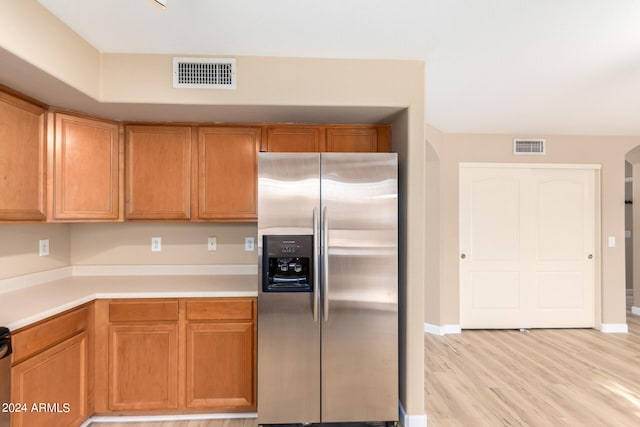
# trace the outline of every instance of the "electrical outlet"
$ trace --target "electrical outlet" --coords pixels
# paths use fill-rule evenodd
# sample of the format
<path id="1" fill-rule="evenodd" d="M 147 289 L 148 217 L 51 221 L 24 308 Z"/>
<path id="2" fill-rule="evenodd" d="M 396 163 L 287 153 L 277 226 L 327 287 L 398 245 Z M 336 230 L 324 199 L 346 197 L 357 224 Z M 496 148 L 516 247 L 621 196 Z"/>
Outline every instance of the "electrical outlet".
<path id="1" fill-rule="evenodd" d="M 154 252 L 161 252 L 162 248 L 161 237 L 152 237 L 151 240 L 151 251 Z"/>
<path id="2" fill-rule="evenodd" d="M 44 240 L 39 240 L 39 256 L 48 256 L 49 254 L 49 240 L 47 239 L 42 239 Z"/>
<path id="3" fill-rule="evenodd" d="M 245 251 L 252 252 L 254 251 L 254 237 L 245 237 Z"/>
<path id="4" fill-rule="evenodd" d="M 217 249 L 217 238 L 215 237 L 208 237 L 208 241 L 207 245 L 208 251 L 216 251 Z"/>

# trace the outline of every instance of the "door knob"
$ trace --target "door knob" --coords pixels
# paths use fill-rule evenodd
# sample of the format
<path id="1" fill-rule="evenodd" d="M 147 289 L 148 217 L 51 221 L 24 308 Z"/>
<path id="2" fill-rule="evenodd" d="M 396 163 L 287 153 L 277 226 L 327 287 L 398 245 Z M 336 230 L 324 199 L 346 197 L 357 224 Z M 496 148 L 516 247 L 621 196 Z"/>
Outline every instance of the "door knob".
<path id="1" fill-rule="evenodd" d="M 463 253 L 462 255 L 461 253 L 461 259 L 465 259 L 466 257 L 467 256 Z"/>

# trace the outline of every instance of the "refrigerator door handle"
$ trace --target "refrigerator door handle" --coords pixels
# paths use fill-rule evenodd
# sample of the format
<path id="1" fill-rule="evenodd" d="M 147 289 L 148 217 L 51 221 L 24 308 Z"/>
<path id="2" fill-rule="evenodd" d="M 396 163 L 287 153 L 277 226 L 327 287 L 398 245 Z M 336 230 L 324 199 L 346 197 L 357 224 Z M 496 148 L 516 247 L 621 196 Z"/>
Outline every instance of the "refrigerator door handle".
<path id="1" fill-rule="evenodd" d="M 329 301 L 328 264 L 329 259 L 328 236 L 329 224 L 327 208 L 325 205 L 322 214 L 322 270 L 322 279 L 323 287 L 322 291 L 323 295 L 323 318 L 325 322 L 328 321 L 329 315 Z"/>
<path id="2" fill-rule="evenodd" d="M 318 253 L 318 248 L 320 244 L 318 239 L 319 235 L 319 221 L 318 210 L 315 206 L 313 209 L 312 222 L 313 220 L 313 262 L 317 264 L 319 260 Z M 319 270 L 318 266 L 315 266 L 313 274 L 313 316 L 314 322 L 318 322 L 319 291 Z"/>

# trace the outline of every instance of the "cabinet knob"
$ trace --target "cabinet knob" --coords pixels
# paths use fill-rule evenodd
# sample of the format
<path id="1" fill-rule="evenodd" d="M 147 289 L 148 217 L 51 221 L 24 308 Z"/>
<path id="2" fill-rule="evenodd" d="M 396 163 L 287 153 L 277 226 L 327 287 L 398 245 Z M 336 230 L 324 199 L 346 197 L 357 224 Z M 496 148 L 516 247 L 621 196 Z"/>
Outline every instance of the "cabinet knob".
<path id="1" fill-rule="evenodd" d="M 466 254 L 462 253 L 461 255 L 461 259 L 465 259 L 466 258 Z"/>
<path id="2" fill-rule="evenodd" d="M 590 253 L 588 256 L 588 259 L 592 259 L 593 257 L 592 253 L 591 255 Z"/>

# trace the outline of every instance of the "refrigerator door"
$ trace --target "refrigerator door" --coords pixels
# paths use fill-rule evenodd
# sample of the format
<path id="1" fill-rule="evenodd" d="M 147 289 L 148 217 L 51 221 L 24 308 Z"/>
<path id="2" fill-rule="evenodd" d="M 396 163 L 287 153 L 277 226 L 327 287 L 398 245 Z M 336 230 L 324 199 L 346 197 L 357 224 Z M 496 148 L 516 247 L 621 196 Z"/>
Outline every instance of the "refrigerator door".
<path id="1" fill-rule="evenodd" d="M 398 361 L 397 256 L 397 159 L 395 153 L 356 154 L 323 153 L 321 159 L 321 196 L 323 216 L 321 229 L 328 232 L 321 239 L 328 244 L 328 252 L 323 248 L 322 259 L 326 262 L 321 271 L 323 291 L 321 362 L 322 366 L 322 422 L 395 421 L 398 417 Z"/>
<path id="2" fill-rule="evenodd" d="M 319 225 L 320 163 L 319 154 L 293 153 L 259 153 L 258 228 L 259 289 L 258 300 L 258 423 L 263 424 L 320 423 L 320 324 L 318 308 L 318 280 L 314 280 L 313 287 L 316 292 L 263 292 L 263 235 L 313 235 Z M 313 245 L 319 244 L 319 236 L 313 239 Z"/>

